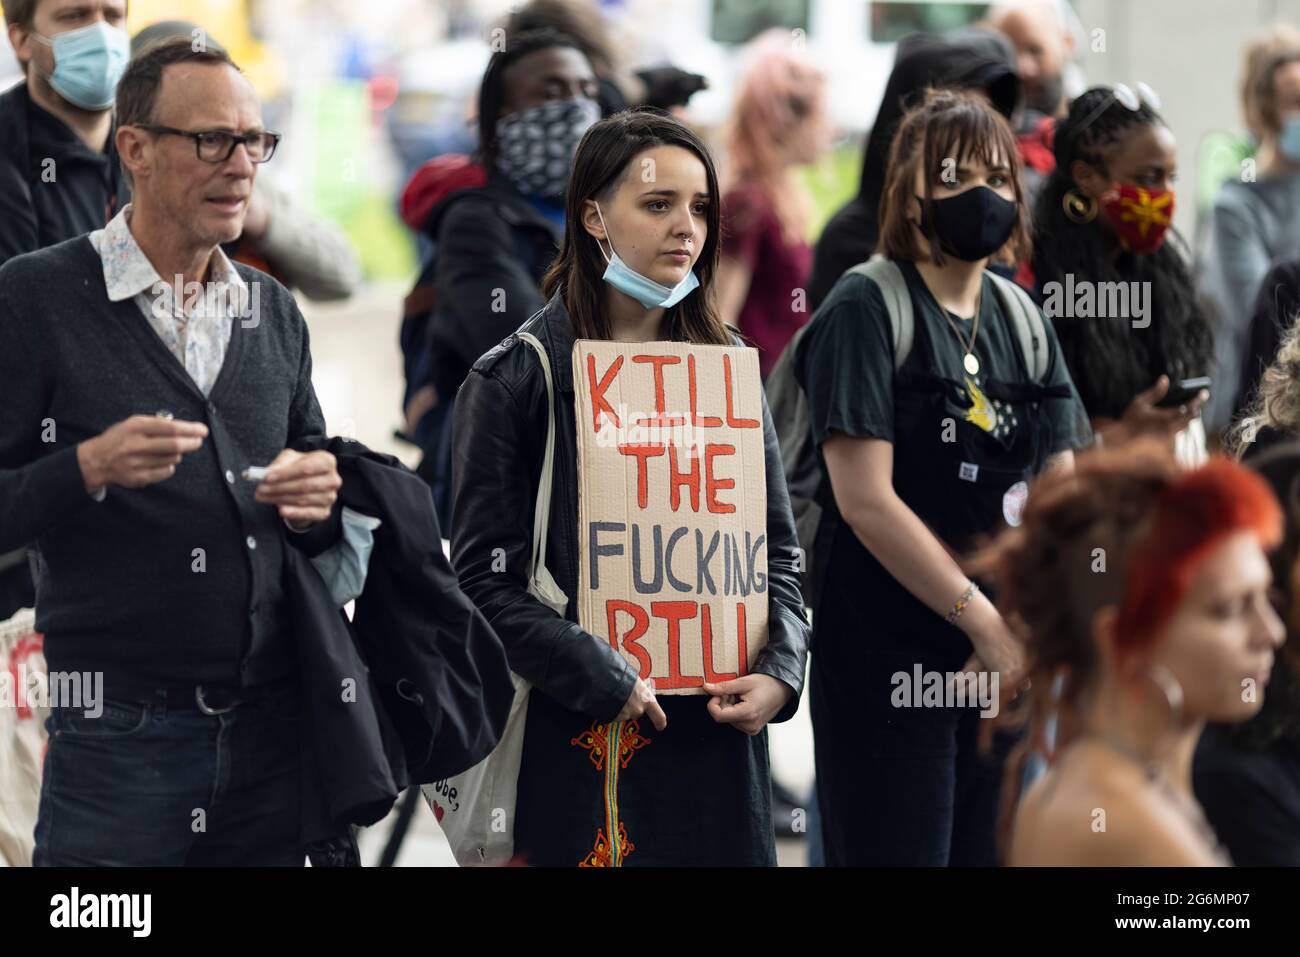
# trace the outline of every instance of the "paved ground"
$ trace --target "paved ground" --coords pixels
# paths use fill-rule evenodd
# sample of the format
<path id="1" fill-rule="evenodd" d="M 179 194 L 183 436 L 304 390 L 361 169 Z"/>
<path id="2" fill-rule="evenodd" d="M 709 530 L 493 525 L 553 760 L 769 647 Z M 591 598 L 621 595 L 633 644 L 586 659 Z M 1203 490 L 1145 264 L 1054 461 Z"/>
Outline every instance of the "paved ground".
<path id="1" fill-rule="evenodd" d="M 418 452 L 393 437 L 393 430 L 400 425 L 400 405 L 403 387 L 401 359 L 398 344 L 401 302 L 406 287 L 389 285 L 368 287 L 347 303 L 323 305 L 304 303 L 312 340 L 314 382 L 331 434 L 351 435 L 375 449 L 396 455 L 412 466 L 418 459 Z M 790 722 L 770 728 L 771 756 L 775 776 L 797 794 L 807 794 L 812 774 L 811 730 L 805 707 Z M 398 860 L 398 865 L 454 865 L 448 847 L 428 807 L 421 805 Z M 370 865 L 378 860 L 391 828 L 391 817 L 362 834 L 363 859 Z M 803 866 L 804 842 L 794 839 L 778 841 L 778 854 L 781 866 Z"/>

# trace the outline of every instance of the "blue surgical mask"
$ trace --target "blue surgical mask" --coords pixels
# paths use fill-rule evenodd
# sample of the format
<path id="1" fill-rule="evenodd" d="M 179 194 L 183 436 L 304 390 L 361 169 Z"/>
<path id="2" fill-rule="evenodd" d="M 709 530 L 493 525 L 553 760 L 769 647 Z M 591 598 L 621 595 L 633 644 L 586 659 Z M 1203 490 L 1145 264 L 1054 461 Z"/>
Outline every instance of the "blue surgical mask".
<path id="1" fill-rule="evenodd" d="M 48 79 L 52 88 L 68 102 L 87 110 L 102 110 L 113 106 L 116 87 L 130 59 L 130 41 L 126 31 L 112 27 L 102 20 L 83 27 L 57 34 L 51 38 L 33 33 L 34 37 L 52 47 L 56 67 Z"/>
<path id="2" fill-rule="evenodd" d="M 1284 118 L 1278 141 L 1278 150 L 1290 161 L 1300 163 L 1300 113 L 1290 113 Z"/>
<path id="3" fill-rule="evenodd" d="M 623 262 L 614 249 L 598 203 L 596 203 L 597 212 L 610 244 L 611 255 L 605 255 L 603 245 L 597 244 L 608 263 L 602 278 L 615 288 L 640 302 L 645 308 L 672 307 L 700 286 L 698 278 L 693 269 L 674 287 L 665 286 L 632 269 Z"/>
<path id="4" fill-rule="evenodd" d="M 382 524 L 380 519 L 342 507 L 341 536 L 331 548 L 309 559 L 329 589 L 333 603 L 340 608 L 362 595 L 368 573 L 368 567 L 374 544 L 374 532 Z"/>

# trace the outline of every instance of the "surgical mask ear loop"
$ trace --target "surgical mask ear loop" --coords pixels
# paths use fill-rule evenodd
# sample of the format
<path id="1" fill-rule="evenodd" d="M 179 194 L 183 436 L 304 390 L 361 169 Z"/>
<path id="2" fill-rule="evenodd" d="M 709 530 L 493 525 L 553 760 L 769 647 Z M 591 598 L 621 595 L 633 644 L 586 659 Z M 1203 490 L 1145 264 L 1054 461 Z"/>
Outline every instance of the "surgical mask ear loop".
<path id="1" fill-rule="evenodd" d="M 596 207 L 602 228 L 606 233 L 606 239 L 610 244 L 611 252 L 613 252 L 612 240 L 607 227 L 604 222 L 602 213 L 598 201 L 593 201 Z M 597 240 L 598 244 L 598 249 L 602 252 L 602 256 L 606 259 L 607 263 L 612 263 L 611 256 L 605 254 L 604 249 L 599 240 Z"/>

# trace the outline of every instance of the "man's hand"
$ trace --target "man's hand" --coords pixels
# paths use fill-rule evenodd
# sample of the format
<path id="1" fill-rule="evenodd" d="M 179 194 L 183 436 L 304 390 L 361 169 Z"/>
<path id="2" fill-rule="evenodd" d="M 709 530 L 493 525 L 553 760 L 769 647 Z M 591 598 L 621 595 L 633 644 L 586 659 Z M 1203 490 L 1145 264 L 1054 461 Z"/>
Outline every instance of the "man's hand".
<path id="1" fill-rule="evenodd" d="M 758 734 L 786 703 L 794 690 L 782 681 L 764 674 L 750 674 L 718 684 L 705 683 L 703 688 L 712 696 L 706 706 L 716 722 L 731 725 L 751 736 Z"/>
<path id="2" fill-rule="evenodd" d="M 110 484 L 131 488 L 140 488 L 163 481 L 173 475 L 184 454 L 199 450 L 208 434 L 208 427 L 202 422 L 169 419 L 148 415 L 135 415 L 115 424 L 96 437 L 81 442 L 77 447 L 77 457 L 87 492 L 92 494 Z"/>
<path id="3" fill-rule="evenodd" d="M 297 530 L 301 531 L 328 518 L 341 484 L 335 457 L 325 450 L 304 453 L 285 448 L 272 462 L 265 478 L 258 484 L 255 494 L 256 501 L 277 506 L 280 516 Z"/>

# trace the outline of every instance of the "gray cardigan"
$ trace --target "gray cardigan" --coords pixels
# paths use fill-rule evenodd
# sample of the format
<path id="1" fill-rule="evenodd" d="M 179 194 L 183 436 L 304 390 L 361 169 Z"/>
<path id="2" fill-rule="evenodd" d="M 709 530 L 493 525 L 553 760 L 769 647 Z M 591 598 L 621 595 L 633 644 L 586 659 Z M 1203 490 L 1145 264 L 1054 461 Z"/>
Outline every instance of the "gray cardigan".
<path id="1" fill-rule="evenodd" d="M 288 533 L 274 508 L 254 502 L 254 486 L 238 477 L 245 466 L 264 465 L 295 440 L 324 434 L 324 420 L 312 387 L 307 327 L 290 294 L 272 278 L 241 264 L 236 267 L 249 284 L 261 284 L 257 323 L 236 319 L 220 375 L 206 399 L 148 324 L 134 301 L 109 302 L 100 259 L 85 236 L 10 260 L 0 270 L 0 551 L 35 542 L 39 556 L 37 620 L 51 671 L 104 671 L 104 695 L 110 699 L 153 688 L 199 683 L 257 684 L 283 677 L 295 668 L 293 644 L 286 634 L 281 572 L 285 536 L 309 553 L 321 550 L 338 535 L 337 517 L 302 537 Z M 86 494 L 74 446 L 129 416 L 165 409 L 179 419 L 204 421 L 211 432 L 201 449 L 186 456 L 170 479 L 139 490 L 112 486 L 101 503 Z"/>

